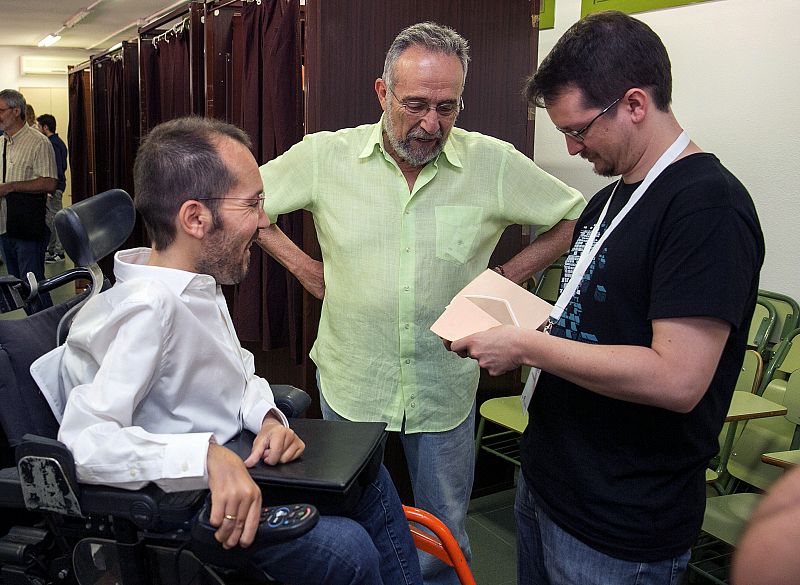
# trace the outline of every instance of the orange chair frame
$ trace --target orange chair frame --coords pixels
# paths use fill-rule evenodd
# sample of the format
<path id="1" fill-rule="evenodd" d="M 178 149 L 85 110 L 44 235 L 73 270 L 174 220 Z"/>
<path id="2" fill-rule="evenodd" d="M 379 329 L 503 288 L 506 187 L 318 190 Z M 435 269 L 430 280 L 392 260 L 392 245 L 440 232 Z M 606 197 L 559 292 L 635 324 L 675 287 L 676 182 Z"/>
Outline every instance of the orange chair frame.
<path id="1" fill-rule="evenodd" d="M 431 531 L 433 535 L 429 534 L 413 524 L 410 524 L 410 529 L 416 548 L 435 556 L 454 569 L 462 585 L 477 585 L 469 566 L 458 544 L 447 526 L 437 518 L 428 512 L 414 507 L 403 506 L 407 520 L 424 527 Z"/>

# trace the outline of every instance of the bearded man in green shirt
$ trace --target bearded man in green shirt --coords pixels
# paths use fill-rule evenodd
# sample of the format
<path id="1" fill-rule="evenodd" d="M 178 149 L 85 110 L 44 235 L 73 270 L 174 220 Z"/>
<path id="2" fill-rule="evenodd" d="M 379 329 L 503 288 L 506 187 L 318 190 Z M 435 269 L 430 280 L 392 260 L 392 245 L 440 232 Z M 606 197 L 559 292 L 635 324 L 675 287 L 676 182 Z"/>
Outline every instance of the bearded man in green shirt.
<path id="1" fill-rule="evenodd" d="M 574 222 L 586 204 L 580 193 L 544 172 L 507 142 L 453 127 L 459 112 L 469 57 L 467 42 L 452 29 L 432 23 L 420 23 L 401 31 L 387 54 L 383 75 L 374 85 L 384 113 L 379 123 L 309 135 L 286 153 L 260 168 L 266 186 L 265 210 L 273 222 L 278 215 L 302 208 L 312 212 L 324 262 L 316 262 L 300 250 L 273 224 L 261 232 L 258 244 L 290 270 L 313 295 L 324 299 L 318 334 L 311 356 L 317 366 L 324 418 L 387 422 L 389 430 L 400 432 L 417 505 L 434 513 L 446 523 L 459 542 L 468 560 L 471 555 L 464 525 L 473 479 L 475 398 L 480 372 L 473 362 L 449 353 L 429 328 L 457 292 L 484 269 L 504 229 L 510 224 L 534 224 L 542 227 L 536 241 L 500 268 L 501 274 L 520 284 L 568 249 Z M 420 554 L 426 584 L 456 582 L 451 570 L 430 555 Z"/>

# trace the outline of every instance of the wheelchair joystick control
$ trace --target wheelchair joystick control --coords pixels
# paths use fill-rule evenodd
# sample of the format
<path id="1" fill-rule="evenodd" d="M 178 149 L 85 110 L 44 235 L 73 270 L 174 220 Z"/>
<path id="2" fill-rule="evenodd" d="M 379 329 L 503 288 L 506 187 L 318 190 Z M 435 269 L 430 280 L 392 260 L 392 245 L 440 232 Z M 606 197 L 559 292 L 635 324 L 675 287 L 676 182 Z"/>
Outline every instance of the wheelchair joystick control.
<path id="1" fill-rule="evenodd" d="M 293 504 L 269 506 L 262 509 L 259 526 L 253 544 L 246 548 L 237 547 L 227 550 L 213 537 L 218 528 L 210 524 L 211 503 L 209 494 L 192 529 L 192 548 L 205 560 L 223 566 L 237 566 L 253 551 L 258 550 L 261 546 L 290 540 L 306 534 L 318 523 L 320 515 L 316 507 L 309 504 Z"/>

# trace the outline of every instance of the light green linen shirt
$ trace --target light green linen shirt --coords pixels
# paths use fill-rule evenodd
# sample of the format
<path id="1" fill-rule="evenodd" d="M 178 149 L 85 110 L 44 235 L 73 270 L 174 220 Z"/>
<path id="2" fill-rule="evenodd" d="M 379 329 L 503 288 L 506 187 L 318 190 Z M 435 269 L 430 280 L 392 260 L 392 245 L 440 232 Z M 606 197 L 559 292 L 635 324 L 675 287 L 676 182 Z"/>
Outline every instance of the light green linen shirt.
<path id="1" fill-rule="evenodd" d="M 576 219 L 586 204 L 581 194 L 543 171 L 509 144 L 481 134 L 453 128 L 442 154 L 422 169 L 411 192 L 395 160 L 383 149 L 381 123 L 309 135 L 283 155 L 261 167 L 265 196 L 264 208 L 272 221 L 280 214 L 303 208 L 312 213 L 322 252 L 326 287 L 317 339 L 310 354 L 318 368 L 324 398 L 335 411 L 350 420 L 385 421 L 390 430 L 399 430 L 405 418 L 405 433 L 448 431 L 461 423 L 471 410 L 480 374 L 476 362 L 445 350 L 440 338 L 428 330 L 455 294 L 484 269 L 505 227 L 512 224 L 536 224 L 544 231 L 563 219 Z"/>

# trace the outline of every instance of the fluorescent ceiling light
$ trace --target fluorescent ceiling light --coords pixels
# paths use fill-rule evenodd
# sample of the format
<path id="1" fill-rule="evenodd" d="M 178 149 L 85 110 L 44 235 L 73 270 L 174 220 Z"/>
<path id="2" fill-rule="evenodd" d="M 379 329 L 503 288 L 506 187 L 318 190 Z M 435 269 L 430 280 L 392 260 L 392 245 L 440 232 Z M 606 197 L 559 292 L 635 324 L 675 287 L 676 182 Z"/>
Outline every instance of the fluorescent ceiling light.
<path id="1" fill-rule="evenodd" d="M 62 36 L 49 34 L 44 38 L 37 43 L 39 47 L 48 47 L 54 44 L 60 40 Z"/>

